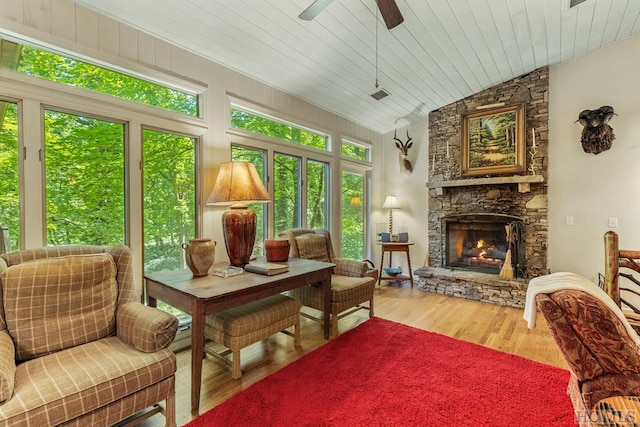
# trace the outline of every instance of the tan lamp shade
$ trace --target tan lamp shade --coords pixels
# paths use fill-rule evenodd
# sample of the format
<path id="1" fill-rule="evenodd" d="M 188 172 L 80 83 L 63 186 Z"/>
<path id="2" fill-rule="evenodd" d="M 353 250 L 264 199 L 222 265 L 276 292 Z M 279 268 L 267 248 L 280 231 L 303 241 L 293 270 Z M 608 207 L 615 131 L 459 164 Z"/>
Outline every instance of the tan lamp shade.
<path id="1" fill-rule="evenodd" d="M 230 210 L 224 211 L 222 219 L 226 250 L 232 266 L 244 267 L 249 261 L 254 248 L 257 224 L 255 212 L 247 208 L 247 203 L 266 202 L 270 201 L 270 197 L 254 165 L 247 162 L 228 162 L 222 164 L 212 192 L 206 203 L 210 205 L 220 205 L 231 204 Z"/>
<path id="2" fill-rule="evenodd" d="M 270 196 L 263 184 L 262 180 L 253 164 L 248 162 L 226 162 L 221 165 L 218 176 L 211 194 L 206 203 L 210 205 L 238 204 L 244 204 L 270 201 Z"/>

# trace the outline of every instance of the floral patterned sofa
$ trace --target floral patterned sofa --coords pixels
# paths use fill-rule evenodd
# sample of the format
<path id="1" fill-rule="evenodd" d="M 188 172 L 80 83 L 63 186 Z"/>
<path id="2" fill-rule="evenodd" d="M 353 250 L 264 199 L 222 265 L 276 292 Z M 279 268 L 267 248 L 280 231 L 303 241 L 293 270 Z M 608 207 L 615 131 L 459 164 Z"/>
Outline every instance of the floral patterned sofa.
<path id="1" fill-rule="evenodd" d="M 175 355 L 167 348 L 174 338 L 178 324 L 176 317 L 138 303 L 134 289 L 130 250 L 126 247 L 63 246 L 20 251 L 2 255 L 0 259 L 0 426 L 31 426 L 38 427 L 58 425 L 104 426 L 113 424 L 154 405 L 152 412 L 165 412 L 166 426 L 175 427 Z M 165 409 L 156 404 L 166 400 Z"/>
<path id="2" fill-rule="evenodd" d="M 571 273 L 555 273 L 531 279 L 528 287 L 525 308 L 525 318 L 529 323 L 529 328 L 536 327 L 536 304 L 546 320 L 550 330 L 571 371 L 568 393 L 571 398 L 577 416 L 591 413 L 599 400 L 614 396 L 640 396 L 640 339 L 615 302 L 599 287 L 584 277 Z M 590 421 L 588 416 L 582 420 Z"/>

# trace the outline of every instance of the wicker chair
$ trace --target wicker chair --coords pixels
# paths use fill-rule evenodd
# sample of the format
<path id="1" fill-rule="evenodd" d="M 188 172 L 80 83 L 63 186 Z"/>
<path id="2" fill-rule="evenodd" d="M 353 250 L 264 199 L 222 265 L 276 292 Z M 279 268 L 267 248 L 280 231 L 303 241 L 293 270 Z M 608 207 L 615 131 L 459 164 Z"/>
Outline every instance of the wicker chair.
<path id="1" fill-rule="evenodd" d="M 535 327 L 536 313 L 536 303 L 547 322 L 550 330 L 571 371 L 571 376 L 567 391 L 578 414 L 589 414 L 600 400 L 614 396 L 640 396 L 640 339 L 619 308 L 605 292 L 586 278 L 572 273 L 556 273 L 532 279 L 528 286 L 525 313 L 530 328 Z M 586 416 L 583 424 L 590 425 Z"/>
<path id="2" fill-rule="evenodd" d="M 361 261 L 336 258 L 332 245 L 330 233 L 323 229 L 313 229 L 300 228 L 283 231 L 278 237 L 288 239 L 290 243 L 290 256 L 327 262 L 336 264 L 332 277 L 331 304 L 331 335 L 338 335 L 338 320 L 361 309 L 369 310 L 369 318 L 374 316 L 373 294 L 377 277 L 377 271 L 369 260 Z M 298 299 L 305 306 L 322 311 L 323 307 L 323 291 L 316 283 L 290 291 L 290 295 Z M 323 320 L 301 310 L 301 315 L 319 322 L 323 322 Z M 368 306 L 362 305 L 368 301 Z"/>

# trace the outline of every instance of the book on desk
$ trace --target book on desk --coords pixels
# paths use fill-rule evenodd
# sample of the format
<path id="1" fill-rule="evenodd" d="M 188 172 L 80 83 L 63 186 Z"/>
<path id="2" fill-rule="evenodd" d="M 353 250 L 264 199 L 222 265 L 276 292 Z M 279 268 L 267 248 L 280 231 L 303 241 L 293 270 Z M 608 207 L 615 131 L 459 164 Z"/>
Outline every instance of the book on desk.
<path id="1" fill-rule="evenodd" d="M 244 266 L 246 272 L 256 273 L 269 276 L 283 273 L 288 272 L 289 266 L 284 264 L 280 264 L 267 262 L 251 262 Z"/>

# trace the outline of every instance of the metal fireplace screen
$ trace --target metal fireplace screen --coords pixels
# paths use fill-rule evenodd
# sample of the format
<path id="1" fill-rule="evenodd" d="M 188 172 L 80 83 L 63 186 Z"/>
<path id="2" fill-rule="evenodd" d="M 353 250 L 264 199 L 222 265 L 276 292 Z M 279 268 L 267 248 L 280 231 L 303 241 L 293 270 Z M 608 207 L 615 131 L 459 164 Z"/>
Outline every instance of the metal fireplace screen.
<path id="1" fill-rule="evenodd" d="M 507 239 L 507 231 L 513 219 L 497 217 L 488 218 L 480 217 L 475 219 L 471 218 L 446 221 L 446 256 L 445 262 L 447 267 L 459 268 L 468 270 L 495 274 L 499 274 L 505 260 L 509 246 Z"/>

